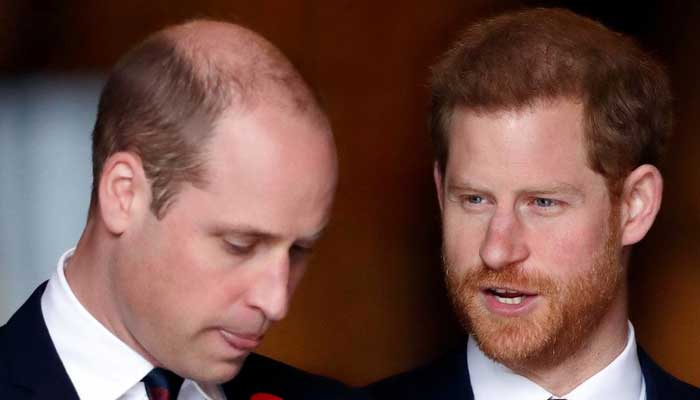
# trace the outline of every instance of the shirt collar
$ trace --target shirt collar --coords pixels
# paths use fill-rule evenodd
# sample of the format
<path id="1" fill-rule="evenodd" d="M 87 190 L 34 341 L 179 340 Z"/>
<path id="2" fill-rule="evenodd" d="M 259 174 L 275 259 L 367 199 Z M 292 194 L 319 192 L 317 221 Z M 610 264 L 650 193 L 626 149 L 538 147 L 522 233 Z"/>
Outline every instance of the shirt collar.
<path id="1" fill-rule="evenodd" d="M 114 335 L 87 311 L 75 296 L 66 279 L 64 269 L 76 249 L 69 249 L 59 260 L 56 271 L 49 281 L 41 301 L 42 312 L 51 338 L 63 364 L 80 398 L 93 399 L 116 399 L 134 387 L 153 368 L 152 364 Z M 209 396 L 195 383 L 186 379 L 182 389 L 199 391 L 205 399 L 217 400 L 222 398 L 219 388 L 204 388 Z"/>
<path id="2" fill-rule="evenodd" d="M 628 340 L 624 349 L 611 363 L 578 386 L 569 393 L 561 397 L 571 400 L 587 400 L 607 398 L 613 398 L 623 400 L 645 400 L 645 385 L 637 355 L 637 349 L 633 326 L 628 321 Z M 532 381 L 514 372 L 505 366 L 490 359 L 479 349 L 474 339 L 469 337 L 467 347 L 467 355 L 469 375 L 476 400 L 504 398 L 512 398 L 522 400 L 544 400 L 553 395 Z"/>

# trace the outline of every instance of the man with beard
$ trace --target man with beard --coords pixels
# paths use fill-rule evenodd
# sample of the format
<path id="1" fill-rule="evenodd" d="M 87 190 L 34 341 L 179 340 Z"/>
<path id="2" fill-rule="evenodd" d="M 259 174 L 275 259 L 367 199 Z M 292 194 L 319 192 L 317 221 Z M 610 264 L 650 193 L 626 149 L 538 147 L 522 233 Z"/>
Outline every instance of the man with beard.
<path id="1" fill-rule="evenodd" d="M 467 29 L 433 69 L 431 129 L 437 149 L 434 176 L 442 216 L 444 272 L 454 308 L 470 335 L 464 350 L 449 355 L 428 366 L 380 382 L 369 387 L 376 398 L 420 399 L 533 400 L 564 398 L 571 400 L 643 400 L 700 398 L 700 391 L 663 372 L 636 344 L 633 326 L 628 320 L 627 287 L 628 260 L 632 245 L 641 240 L 650 228 L 661 205 L 662 177 L 657 166 L 672 124 L 670 86 L 662 69 L 628 39 L 592 21 L 564 10 L 539 9 L 502 15 L 476 24 Z"/>
<path id="2" fill-rule="evenodd" d="M 335 399 L 350 395 L 341 383 L 307 373 L 252 353 L 270 326 L 284 317 L 292 294 L 302 276 L 311 250 L 328 221 L 336 183 L 336 152 L 329 122 L 302 77 L 278 49 L 257 34 L 238 25 L 209 21 L 194 21 L 156 32 L 119 61 L 102 91 L 93 138 L 93 191 L 87 224 L 78 245 L 63 255 L 51 280 L 41 285 L 0 331 L 0 399 L 215 400 Z"/>

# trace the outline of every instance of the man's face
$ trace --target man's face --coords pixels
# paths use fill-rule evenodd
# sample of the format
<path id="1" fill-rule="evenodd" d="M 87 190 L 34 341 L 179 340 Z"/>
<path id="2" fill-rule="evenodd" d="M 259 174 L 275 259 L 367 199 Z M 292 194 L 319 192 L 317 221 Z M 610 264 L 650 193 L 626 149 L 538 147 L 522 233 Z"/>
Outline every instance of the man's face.
<path id="1" fill-rule="evenodd" d="M 122 258 L 111 272 L 121 320 L 141 352 L 153 362 L 199 382 L 223 382 L 237 373 L 249 352 L 255 348 L 271 324 L 285 316 L 290 298 L 303 274 L 307 258 L 328 219 L 335 186 L 336 173 L 334 145 L 328 132 L 306 116 L 293 115 L 261 104 L 252 111 L 225 115 L 217 124 L 213 138 L 207 146 L 206 185 L 198 188 L 188 184 L 183 186 L 161 221 L 147 212 L 123 234 L 124 247 Z"/>
<path id="2" fill-rule="evenodd" d="M 604 178 L 589 168 L 584 143 L 581 104 L 559 99 L 552 102 L 540 102 L 523 110 L 491 113 L 478 113 L 457 109 L 453 116 L 449 139 L 450 147 L 444 178 L 436 173 L 444 230 L 443 252 L 447 285 L 457 312 L 484 352 L 490 357 L 511 367 L 555 365 L 581 347 L 605 321 L 619 320 L 622 307 L 611 307 L 621 302 L 623 274 L 620 258 L 618 207 L 612 207 Z"/>

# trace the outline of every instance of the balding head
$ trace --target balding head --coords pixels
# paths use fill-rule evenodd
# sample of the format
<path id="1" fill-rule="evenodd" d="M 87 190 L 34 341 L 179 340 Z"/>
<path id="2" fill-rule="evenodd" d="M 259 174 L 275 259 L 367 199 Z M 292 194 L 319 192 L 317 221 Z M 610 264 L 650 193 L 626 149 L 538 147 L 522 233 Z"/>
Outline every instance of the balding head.
<path id="1" fill-rule="evenodd" d="M 182 56 L 190 61 L 197 74 L 206 79 L 220 80 L 223 84 L 231 86 L 234 98 L 247 107 L 253 107 L 260 102 L 277 105 L 295 112 L 319 112 L 315 97 L 301 76 L 280 50 L 258 34 L 242 26 L 216 21 L 196 20 L 191 22 L 176 26 L 162 31 L 163 37 L 172 41 Z M 322 119 L 326 119 L 322 115 L 318 115 Z"/>
<path id="2" fill-rule="evenodd" d="M 161 218 L 182 183 L 205 184 L 205 145 L 210 139 L 217 120 L 226 112 L 250 112 L 262 103 L 292 114 L 303 114 L 326 129 L 328 122 L 314 95 L 296 69 L 275 46 L 251 30 L 230 23 L 202 20 L 197 20 L 158 31 L 124 56 L 116 65 L 109 78 L 101 96 L 96 124 L 93 133 L 93 192 L 91 202 L 91 214 L 95 211 L 99 199 L 97 189 L 105 161 L 114 153 L 128 151 L 139 155 L 152 190 L 151 210 Z"/>
<path id="3" fill-rule="evenodd" d="M 260 36 L 244 28 L 220 22 L 195 21 L 157 32 L 129 53 L 115 67 L 102 94 L 94 135 L 94 183 L 92 207 L 87 226 L 66 271 L 66 279 L 84 306 L 118 338 L 152 364 L 201 383 L 221 383 L 233 377 L 273 323 L 285 317 L 292 294 L 302 276 L 311 249 L 329 220 L 336 182 L 336 153 L 328 123 L 302 77 L 277 49 Z"/>

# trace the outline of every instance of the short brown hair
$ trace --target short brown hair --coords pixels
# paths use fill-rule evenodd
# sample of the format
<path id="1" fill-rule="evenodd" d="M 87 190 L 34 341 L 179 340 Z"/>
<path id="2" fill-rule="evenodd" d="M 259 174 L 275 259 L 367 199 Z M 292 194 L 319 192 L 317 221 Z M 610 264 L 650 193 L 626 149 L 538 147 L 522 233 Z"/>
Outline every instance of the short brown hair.
<path id="1" fill-rule="evenodd" d="M 582 102 L 584 107 L 584 123 L 589 163 L 592 169 L 605 177 L 612 194 L 618 195 L 626 175 L 639 165 L 648 163 L 658 165 L 672 128 L 672 100 L 668 79 L 662 67 L 628 38 L 609 30 L 601 24 L 563 9 L 546 9 L 541 8 L 502 15 L 476 23 L 461 34 L 456 42 L 433 68 L 431 82 L 431 105 L 430 126 L 436 150 L 436 160 L 443 175 L 449 154 L 449 129 L 452 112 L 458 107 L 484 112 L 518 109 L 542 100 L 569 98 Z"/>
<path id="2" fill-rule="evenodd" d="M 290 102 L 295 109 L 316 114 L 325 119 L 314 95 L 292 65 L 274 46 L 258 35 L 243 27 L 223 22 L 200 20 L 187 23 L 156 32 L 124 56 L 114 67 L 102 92 L 99 104 L 97 119 L 92 135 L 93 147 L 93 185 L 90 210 L 92 214 L 98 203 L 98 186 L 104 164 L 110 155 L 120 151 L 130 151 L 140 156 L 146 177 L 150 180 L 152 197 L 151 210 L 159 218 L 163 217 L 167 208 L 184 182 L 199 186 L 205 184 L 206 145 L 212 136 L 214 126 L 223 113 L 232 107 L 249 110 L 259 101 Z M 202 25 L 215 26 L 221 36 L 208 40 L 197 40 L 197 30 Z"/>

